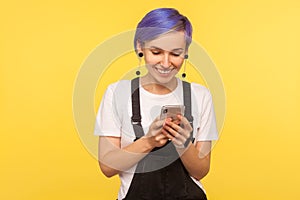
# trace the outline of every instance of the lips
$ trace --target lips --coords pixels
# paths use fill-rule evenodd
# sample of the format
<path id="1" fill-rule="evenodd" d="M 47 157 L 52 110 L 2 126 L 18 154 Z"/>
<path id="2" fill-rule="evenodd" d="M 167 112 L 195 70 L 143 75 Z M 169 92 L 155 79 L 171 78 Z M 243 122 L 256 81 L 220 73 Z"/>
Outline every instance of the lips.
<path id="1" fill-rule="evenodd" d="M 167 69 L 168 70 L 160 69 L 155 67 L 156 71 L 157 71 L 161 74 L 166 75 L 173 71 L 174 69 L 175 68 Z"/>

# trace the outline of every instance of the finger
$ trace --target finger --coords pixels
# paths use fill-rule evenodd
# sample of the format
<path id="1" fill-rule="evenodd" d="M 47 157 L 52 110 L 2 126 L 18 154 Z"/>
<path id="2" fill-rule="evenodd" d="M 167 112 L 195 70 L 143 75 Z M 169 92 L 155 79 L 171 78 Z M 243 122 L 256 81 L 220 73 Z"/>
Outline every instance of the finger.
<path id="1" fill-rule="evenodd" d="M 169 133 L 169 132 L 164 129 L 162 129 L 162 134 L 168 138 L 169 139 L 171 140 L 175 137 L 173 136 Z"/>
<path id="2" fill-rule="evenodd" d="M 166 121 L 166 125 L 167 125 L 173 129 L 177 131 L 180 129 L 181 129 L 181 127 L 175 123 L 171 121 Z"/>
<path id="3" fill-rule="evenodd" d="M 183 135 L 179 133 L 169 126 L 165 125 L 167 126 L 164 126 L 163 130 L 165 130 L 174 137 L 178 140 L 182 142 L 185 142 L 186 140 L 186 139 Z"/>
<path id="4" fill-rule="evenodd" d="M 176 124 L 172 122 L 166 122 L 166 125 L 165 123 L 164 128 L 172 134 L 176 134 L 176 133 L 180 134 L 180 131 L 184 130 L 179 126 Z"/>
<path id="5" fill-rule="evenodd" d="M 172 141 L 175 146 L 180 146 L 180 147 L 184 145 L 184 143 L 180 141 L 175 138 L 172 140 Z"/>
<path id="6" fill-rule="evenodd" d="M 164 139 L 168 139 L 167 138 L 164 134 L 159 134 L 155 136 L 155 141 L 157 141 L 157 142 Z"/>
<path id="7" fill-rule="evenodd" d="M 178 117 L 181 121 L 183 125 L 184 129 L 185 129 L 190 132 L 193 130 L 191 126 L 189 120 L 188 122 L 187 118 L 181 115 L 178 115 Z"/>
<path id="8" fill-rule="evenodd" d="M 167 136 L 169 140 L 170 140 L 177 146 L 182 146 L 184 143 L 179 140 L 178 139 L 174 137 L 165 130 L 163 129 L 162 133 Z"/>
<path id="9" fill-rule="evenodd" d="M 164 126 L 164 120 L 154 120 L 153 124 L 153 128 L 155 129 L 159 129 L 162 128 L 163 124 Z"/>
<path id="10" fill-rule="evenodd" d="M 178 125 L 180 125 L 181 121 L 179 118 L 176 118 L 176 119 L 172 121 L 174 123 Z"/>
<path id="11" fill-rule="evenodd" d="M 186 138 L 188 138 L 190 136 L 190 132 L 186 130 L 180 126 L 172 122 L 167 122 L 167 124 L 165 124 L 169 126 L 176 131 L 178 133 Z"/>
<path id="12" fill-rule="evenodd" d="M 176 130 L 176 132 L 183 136 L 185 139 L 185 140 L 189 138 L 190 136 L 190 131 L 186 130 L 180 126 L 171 122 L 168 122 L 167 125 L 168 125 L 175 130 Z"/>

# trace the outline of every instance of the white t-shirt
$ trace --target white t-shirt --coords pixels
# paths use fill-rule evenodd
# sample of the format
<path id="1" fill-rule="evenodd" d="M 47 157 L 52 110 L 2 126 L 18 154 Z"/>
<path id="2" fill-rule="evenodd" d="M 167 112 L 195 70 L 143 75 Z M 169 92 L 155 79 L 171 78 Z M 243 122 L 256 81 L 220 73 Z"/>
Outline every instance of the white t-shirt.
<path id="1" fill-rule="evenodd" d="M 121 137 L 121 148 L 125 147 L 133 142 L 135 138 L 135 134 L 131 122 L 132 111 L 131 96 L 131 80 L 122 80 L 120 81 L 109 85 L 102 99 L 96 118 L 95 129 L 94 134 L 98 136 L 108 136 Z M 201 85 L 195 83 L 191 83 L 192 115 L 194 119 L 193 124 L 194 129 L 193 134 L 195 140 L 194 144 L 198 141 L 210 141 L 218 139 L 218 135 L 212 99 L 211 95 L 208 89 Z M 153 94 L 140 87 L 140 105 L 141 109 L 142 125 L 145 135 L 148 131 L 149 127 L 155 118 L 160 115 L 160 110 L 163 105 L 183 105 L 183 94 L 182 81 L 177 78 L 178 83 L 176 89 L 170 93 L 162 95 Z M 136 166 L 135 164 L 132 168 L 125 172 L 121 172 L 119 175 L 121 181 L 121 185 L 118 196 L 118 199 L 123 199 L 126 195 L 132 180 Z M 204 190 L 201 183 L 193 178 L 192 178 L 196 184 Z"/>

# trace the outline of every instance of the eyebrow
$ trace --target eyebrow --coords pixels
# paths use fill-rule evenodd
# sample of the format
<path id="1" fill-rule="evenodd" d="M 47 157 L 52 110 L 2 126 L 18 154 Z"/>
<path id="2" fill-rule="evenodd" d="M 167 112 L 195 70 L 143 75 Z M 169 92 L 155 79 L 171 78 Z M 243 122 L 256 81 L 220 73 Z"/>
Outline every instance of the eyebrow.
<path id="1" fill-rule="evenodd" d="M 148 48 L 152 49 L 154 49 L 165 50 L 158 47 L 154 46 L 151 46 Z M 182 50 L 182 51 L 185 49 L 181 48 L 174 48 L 176 49 L 172 49 L 171 51 L 175 51 Z"/>

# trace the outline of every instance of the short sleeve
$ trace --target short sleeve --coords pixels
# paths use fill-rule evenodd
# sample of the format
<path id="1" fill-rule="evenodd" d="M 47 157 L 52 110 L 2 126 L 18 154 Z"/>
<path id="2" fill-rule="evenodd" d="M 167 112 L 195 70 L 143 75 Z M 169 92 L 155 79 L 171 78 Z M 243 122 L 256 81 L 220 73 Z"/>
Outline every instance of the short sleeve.
<path id="1" fill-rule="evenodd" d="M 114 98 L 114 94 L 112 86 L 110 85 L 105 92 L 98 110 L 96 117 L 95 127 L 94 131 L 94 135 L 101 136 L 111 136 L 120 137 L 121 133 L 120 134 L 121 126 L 120 119 L 116 111 L 115 107 L 116 107 Z"/>
<path id="2" fill-rule="evenodd" d="M 196 136 L 196 141 L 206 141 L 217 140 L 218 138 L 218 133 L 214 108 L 213 103 L 212 97 L 208 89 L 205 88 L 205 90 L 203 94 L 204 95 L 202 101 L 200 108 L 200 117 L 199 115 L 200 124 L 197 131 Z"/>

